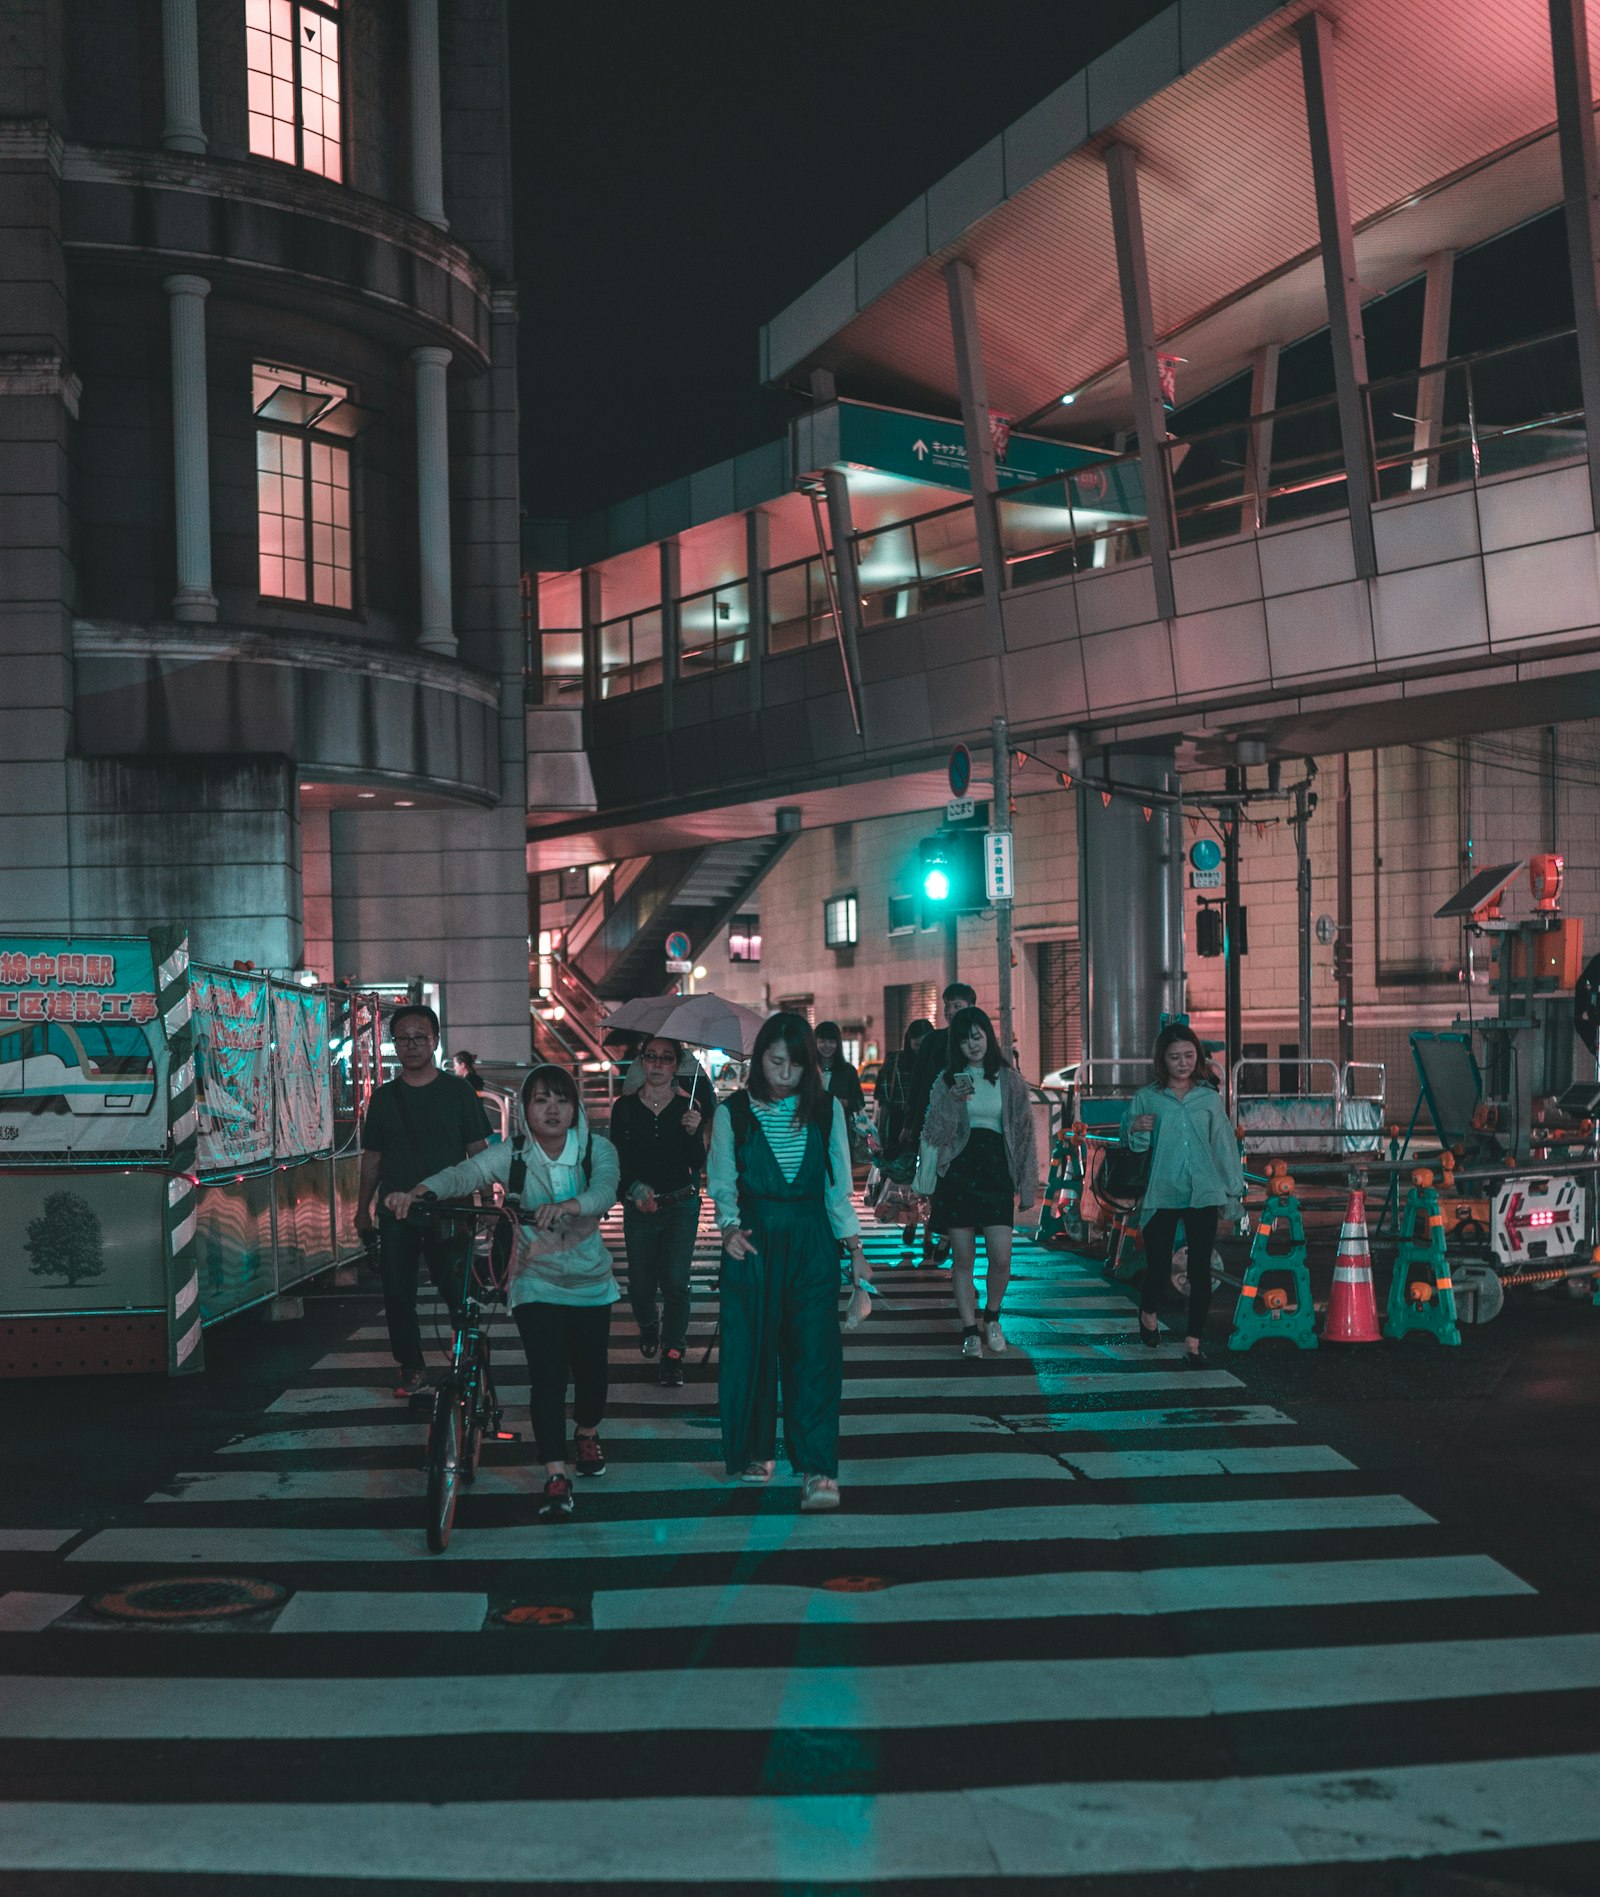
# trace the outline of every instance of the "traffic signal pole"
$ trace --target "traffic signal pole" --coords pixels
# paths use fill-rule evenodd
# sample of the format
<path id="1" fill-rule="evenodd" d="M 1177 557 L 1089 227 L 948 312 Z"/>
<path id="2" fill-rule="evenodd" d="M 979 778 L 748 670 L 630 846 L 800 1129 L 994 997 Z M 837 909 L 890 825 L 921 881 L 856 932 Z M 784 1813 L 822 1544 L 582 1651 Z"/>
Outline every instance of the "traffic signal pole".
<path id="1" fill-rule="evenodd" d="M 1009 1062 L 1014 1044 L 1012 943 L 1013 900 L 1007 897 L 996 900 L 997 1000 L 1002 1054 Z M 992 752 L 993 803 L 991 819 L 995 829 L 1011 830 L 1009 737 L 1007 719 L 996 716 L 992 722 Z"/>

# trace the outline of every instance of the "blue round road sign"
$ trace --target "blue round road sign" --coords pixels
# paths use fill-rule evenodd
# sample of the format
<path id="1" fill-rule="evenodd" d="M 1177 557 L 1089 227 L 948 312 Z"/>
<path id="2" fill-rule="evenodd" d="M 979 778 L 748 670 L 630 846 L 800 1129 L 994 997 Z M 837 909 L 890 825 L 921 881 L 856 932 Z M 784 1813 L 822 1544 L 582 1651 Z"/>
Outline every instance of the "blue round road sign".
<path id="1" fill-rule="evenodd" d="M 972 779 L 972 762 L 970 753 L 966 745 L 958 745 L 951 752 L 948 763 L 948 781 L 953 798 L 963 798 L 967 793 Z"/>
<path id="2" fill-rule="evenodd" d="M 691 946 L 689 937 L 681 931 L 670 934 L 666 940 L 665 953 L 668 960 L 685 960 L 690 956 Z"/>
<path id="3" fill-rule="evenodd" d="M 1222 857 L 1221 847 L 1213 838 L 1203 838 L 1192 844 L 1189 854 L 1191 864 L 1196 870 L 1209 871 L 1214 869 L 1220 864 Z"/>

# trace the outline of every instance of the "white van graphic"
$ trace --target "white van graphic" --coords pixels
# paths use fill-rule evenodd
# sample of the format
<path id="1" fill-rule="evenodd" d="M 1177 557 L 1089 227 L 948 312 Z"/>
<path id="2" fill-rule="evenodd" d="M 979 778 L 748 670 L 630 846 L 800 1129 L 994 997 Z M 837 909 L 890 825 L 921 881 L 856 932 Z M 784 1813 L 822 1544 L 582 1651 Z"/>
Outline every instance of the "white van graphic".
<path id="1" fill-rule="evenodd" d="M 0 1115 L 72 1114 L 81 1117 L 101 1116 L 134 1117 L 149 1114 L 156 1100 L 155 1059 L 148 1039 L 141 1027 L 130 1023 L 34 1023 L 0 1031 Z"/>

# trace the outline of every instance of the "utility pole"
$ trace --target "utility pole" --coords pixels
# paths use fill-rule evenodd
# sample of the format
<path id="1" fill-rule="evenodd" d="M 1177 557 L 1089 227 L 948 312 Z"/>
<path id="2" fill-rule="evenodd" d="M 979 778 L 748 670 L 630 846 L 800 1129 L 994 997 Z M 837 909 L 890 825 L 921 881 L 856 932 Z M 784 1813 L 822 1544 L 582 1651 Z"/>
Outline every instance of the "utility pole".
<path id="1" fill-rule="evenodd" d="M 1243 804 L 1237 802 L 1222 824 L 1224 848 L 1225 1055 L 1227 1088 L 1230 1104 L 1235 1075 L 1242 1048 L 1241 928 L 1239 831 Z M 1237 767 L 1228 767 L 1225 782 L 1230 794 L 1244 790 L 1243 771 Z"/>
<path id="2" fill-rule="evenodd" d="M 1013 899 L 1009 894 L 996 898 L 997 998 L 1002 1056 L 1010 1062 L 1014 1041 L 1012 962 L 1012 935 Z M 992 720 L 993 825 L 998 830 L 1011 831 L 1009 738 L 1007 720 L 1001 715 Z"/>
<path id="3" fill-rule="evenodd" d="M 1341 753 L 1336 835 L 1337 865 L 1336 965 L 1338 1005 L 1338 1061 L 1342 1072 L 1354 1059 L 1353 1024 L 1353 904 L 1352 821 L 1349 753 Z"/>
<path id="4" fill-rule="evenodd" d="M 1297 858 L 1298 1023 L 1299 1057 L 1303 1063 L 1312 1057 L 1312 889 L 1308 828 L 1313 805 L 1308 774 L 1307 780 L 1294 785 L 1295 811 L 1293 819 Z"/>

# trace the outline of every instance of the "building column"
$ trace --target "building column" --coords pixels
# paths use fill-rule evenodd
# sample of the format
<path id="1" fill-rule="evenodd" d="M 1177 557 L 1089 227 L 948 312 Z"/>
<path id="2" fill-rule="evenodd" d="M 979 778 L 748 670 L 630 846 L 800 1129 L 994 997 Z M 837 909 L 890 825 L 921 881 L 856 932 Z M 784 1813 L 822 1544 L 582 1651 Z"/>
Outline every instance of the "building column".
<path id="1" fill-rule="evenodd" d="M 675 688 L 681 663 L 681 626 L 679 601 L 682 592 L 680 543 L 675 537 L 659 542 L 659 577 L 662 679 L 662 730 L 670 734 L 674 727 Z"/>
<path id="2" fill-rule="evenodd" d="M 1448 359 L 1455 251 L 1446 249 L 1427 256 L 1419 363 L 1421 369 Z M 1439 483 L 1438 456 L 1442 440 L 1447 377 L 1440 374 L 1418 376 L 1413 442 L 1414 459 L 1409 484 L 1414 492 Z"/>
<path id="3" fill-rule="evenodd" d="M 1250 404 L 1251 430 L 1246 473 L 1246 503 L 1244 525 L 1258 530 L 1266 524 L 1267 494 L 1270 490 L 1274 424 L 1271 418 L 1277 404 L 1278 370 L 1281 348 L 1276 342 L 1257 347 L 1252 358 Z"/>
<path id="4" fill-rule="evenodd" d="M 1005 584 L 1005 567 L 995 497 L 997 489 L 996 462 L 976 310 L 974 278 L 970 263 L 958 257 L 945 266 L 945 276 L 981 573 L 984 619 L 991 652 L 999 653 L 1004 647 L 1002 596 Z"/>
<path id="5" fill-rule="evenodd" d="M 1600 368 L 1600 180 L 1593 115 L 1586 0 L 1549 0 L 1558 138 L 1581 389 L 1589 437 L 1588 467 L 1593 522 L 1600 529 Z"/>
<path id="6" fill-rule="evenodd" d="M 164 106 L 163 145 L 166 149 L 204 155 L 208 146 L 202 124 L 201 111 L 196 0 L 163 0 L 162 17 Z"/>
<path id="7" fill-rule="evenodd" d="M 750 709 L 758 712 L 763 707 L 763 670 L 770 625 L 766 573 L 771 563 L 771 520 L 765 509 L 754 508 L 745 515 L 746 535 L 747 594 L 749 611 L 749 657 Z"/>
<path id="8" fill-rule="evenodd" d="M 1079 900 L 1084 1054 L 1097 1060 L 1148 1061 L 1164 1014 L 1183 1011 L 1181 878 L 1172 872 L 1172 853 L 1183 853 L 1182 819 L 1175 803 L 1164 802 L 1178 790 L 1171 742 L 1148 749 L 1104 751 L 1086 759 L 1086 776 L 1128 787 L 1105 802 L 1092 786 L 1081 786 L 1076 797 L 1079 832 Z M 1146 820 L 1138 792 L 1147 789 L 1163 799 Z"/>
<path id="9" fill-rule="evenodd" d="M 453 628 L 451 561 L 447 370 L 453 354 L 443 347 L 424 346 L 410 352 L 415 371 L 417 493 L 419 530 L 420 649 L 453 658 L 458 650 Z"/>
<path id="10" fill-rule="evenodd" d="M 412 201 L 416 214 L 444 231 L 448 229 L 443 197 L 439 25 L 437 0 L 409 0 L 409 79 Z"/>
<path id="11" fill-rule="evenodd" d="M 219 603 L 212 592 L 205 308 L 211 284 L 202 277 L 184 274 L 166 277 L 162 284 L 169 297 L 174 460 L 177 589 L 173 602 L 174 617 L 181 621 L 216 622 Z"/>
<path id="12" fill-rule="evenodd" d="M 1167 431 L 1156 352 L 1153 313 L 1138 184 L 1136 154 L 1130 146 L 1116 142 L 1105 153 L 1120 291 L 1147 515 L 1156 606 L 1161 618 L 1176 617 L 1172 572 L 1174 537 L 1167 456 L 1161 450 Z"/>
<path id="13" fill-rule="evenodd" d="M 1372 578 L 1377 570 L 1372 514 L 1374 480 L 1365 409 L 1365 385 L 1368 379 L 1359 281 L 1356 268 L 1331 24 L 1326 17 L 1313 11 L 1298 22 L 1310 153 L 1349 508 L 1350 533 L 1357 577 Z"/>

